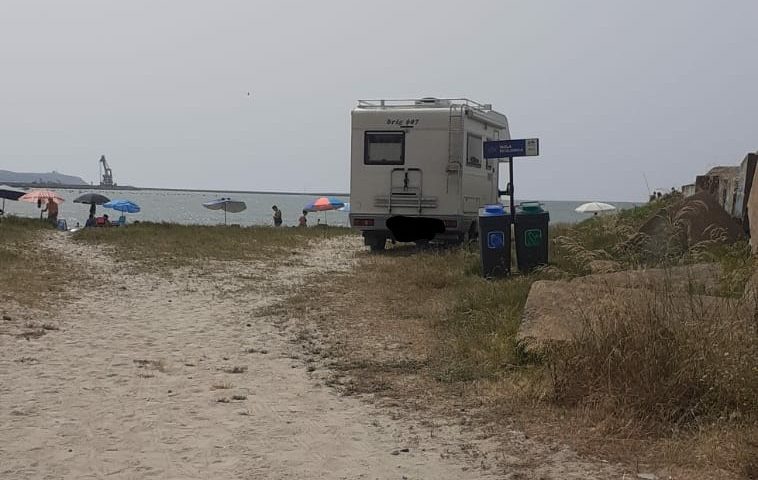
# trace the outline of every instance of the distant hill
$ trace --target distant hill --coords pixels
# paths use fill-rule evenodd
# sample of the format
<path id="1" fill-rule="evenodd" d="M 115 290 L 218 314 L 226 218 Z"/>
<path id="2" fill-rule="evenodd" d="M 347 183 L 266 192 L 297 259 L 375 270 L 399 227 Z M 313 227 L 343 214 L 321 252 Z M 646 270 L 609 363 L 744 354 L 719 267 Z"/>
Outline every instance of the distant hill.
<path id="1" fill-rule="evenodd" d="M 59 173 L 54 171 L 49 173 L 35 173 L 15 172 L 4 170 L 0 170 L 0 184 L 5 183 L 28 183 L 53 184 L 76 185 L 87 185 L 89 184 L 79 177 Z"/>

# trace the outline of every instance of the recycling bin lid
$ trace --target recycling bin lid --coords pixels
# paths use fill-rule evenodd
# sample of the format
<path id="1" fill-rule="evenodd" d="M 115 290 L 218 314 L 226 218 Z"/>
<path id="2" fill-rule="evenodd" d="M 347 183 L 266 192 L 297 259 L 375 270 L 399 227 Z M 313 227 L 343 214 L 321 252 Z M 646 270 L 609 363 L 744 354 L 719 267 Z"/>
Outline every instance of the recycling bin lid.
<path id="1" fill-rule="evenodd" d="M 532 202 L 521 202 L 518 207 L 521 213 L 528 214 L 535 214 L 542 213 L 545 211 L 542 207 L 542 203 L 534 201 Z"/>
<path id="2" fill-rule="evenodd" d="M 479 209 L 479 216 L 501 216 L 506 215 L 505 207 L 501 204 L 489 204 Z"/>

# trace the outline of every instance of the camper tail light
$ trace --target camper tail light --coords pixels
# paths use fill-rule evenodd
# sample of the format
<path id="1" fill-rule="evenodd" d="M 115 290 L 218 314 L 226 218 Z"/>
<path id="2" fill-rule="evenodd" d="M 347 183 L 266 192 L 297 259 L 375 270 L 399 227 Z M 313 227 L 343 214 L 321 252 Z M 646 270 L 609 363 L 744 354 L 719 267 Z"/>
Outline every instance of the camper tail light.
<path id="1" fill-rule="evenodd" d="M 457 228 L 457 221 L 455 220 L 444 220 L 444 224 L 446 228 L 451 229 Z"/>
<path id="2" fill-rule="evenodd" d="M 368 218 L 357 218 L 353 219 L 353 226 L 358 227 L 370 227 L 374 226 L 374 219 Z"/>

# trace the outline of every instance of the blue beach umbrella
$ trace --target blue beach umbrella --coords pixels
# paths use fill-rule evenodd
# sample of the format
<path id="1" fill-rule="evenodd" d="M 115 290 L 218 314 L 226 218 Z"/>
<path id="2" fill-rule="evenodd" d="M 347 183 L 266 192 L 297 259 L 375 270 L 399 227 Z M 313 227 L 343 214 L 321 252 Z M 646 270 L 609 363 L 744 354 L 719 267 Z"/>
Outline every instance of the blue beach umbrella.
<path id="1" fill-rule="evenodd" d="M 113 200 L 104 204 L 103 203 L 103 207 L 108 208 L 125 213 L 137 213 L 141 210 L 139 206 L 135 203 L 131 201 L 127 200 Z M 125 223 L 125 215 L 123 221 L 122 223 Z"/>
<path id="2" fill-rule="evenodd" d="M 140 207 L 135 203 L 131 201 L 127 200 L 113 200 L 104 204 L 103 207 L 108 208 L 122 212 L 127 213 L 137 213 L 141 211 Z"/>

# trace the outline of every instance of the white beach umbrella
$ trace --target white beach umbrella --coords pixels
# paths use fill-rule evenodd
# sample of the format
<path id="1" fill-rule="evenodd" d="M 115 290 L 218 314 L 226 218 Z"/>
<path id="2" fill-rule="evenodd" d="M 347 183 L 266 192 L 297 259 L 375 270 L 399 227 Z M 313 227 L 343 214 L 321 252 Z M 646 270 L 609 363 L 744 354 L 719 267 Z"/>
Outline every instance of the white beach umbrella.
<path id="1" fill-rule="evenodd" d="M 227 223 L 227 212 L 232 213 L 238 213 L 243 211 L 247 208 L 245 202 L 233 200 L 229 198 L 222 198 L 208 202 L 202 204 L 204 207 L 213 210 L 223 210 L 224 214 L 225 224 Z"/>
<path id="2" fill-rule="evenodd" d="M 581 205 L 575 209 L 576 212 L 583 213 L 595 213 L 602 212 L 611 211 L 616 209 L 616 207 L 610 204 L 599 202 L 589 202 Z"/>

